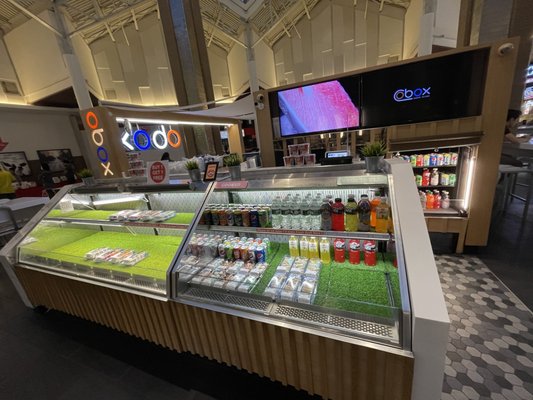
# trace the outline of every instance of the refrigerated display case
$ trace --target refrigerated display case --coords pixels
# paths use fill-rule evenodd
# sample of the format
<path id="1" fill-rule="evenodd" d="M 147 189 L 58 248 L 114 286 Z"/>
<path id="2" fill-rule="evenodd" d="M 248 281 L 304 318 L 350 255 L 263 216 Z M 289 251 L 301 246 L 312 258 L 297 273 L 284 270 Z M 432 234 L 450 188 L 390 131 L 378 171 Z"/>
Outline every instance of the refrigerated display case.
<path id="1" fill-rule="evenodd" d="M 377 392 L 389 398 L 408 399 L 432 398 L 440 390 L 449 323 L 436 270 L 410 168 L 404 161 L 391 160 L 383 174 L 367 174 L 350 166 L 321 167 L 300 173 L 290 169 L 255 171 L 248 181 L 217 181 L 192 190 L 187 186 L 76 186 L 63 189 L 0 253 L 0 259 L 27 306 L 44 306 L 85 318 L 175 350 L 201 355 L 330 398 L 370 398 Z M 318 229 L 316 207 L 304 202 L 303 213 L 294 199 L 319 199 L 328 195 L 346 200 L 349 195 L 373 195 L 377 191 L 388 196 L 393 223 L 382 232 Z M 307 256 L 290 249 L 289 242 L 300 244 L 307 238 Z M 330 248 L 329 259 L 308 243 Z M 160 212 L 171 212 L 165 220 Z"/>

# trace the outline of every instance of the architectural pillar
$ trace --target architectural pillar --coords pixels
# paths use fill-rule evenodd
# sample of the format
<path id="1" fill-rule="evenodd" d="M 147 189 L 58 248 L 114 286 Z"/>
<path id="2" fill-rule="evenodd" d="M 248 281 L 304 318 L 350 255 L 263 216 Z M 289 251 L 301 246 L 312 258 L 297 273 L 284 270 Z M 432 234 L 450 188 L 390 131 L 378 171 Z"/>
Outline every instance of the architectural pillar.
<path id="1" fill-rule="evenodd" d="M 214 95 L 201 15 L 199 2 L 192 0 L 158 0 L 164 37 L 172 73 L 177 100 L 180 106 L 184 106 L 209 102 L 214 100 Z M 205 127 L 185 128 L 184 132 L 187 144 L 187 157 L 199 154 L 215 153 L 222 148 L 219 129 L 206 126 Z"/>

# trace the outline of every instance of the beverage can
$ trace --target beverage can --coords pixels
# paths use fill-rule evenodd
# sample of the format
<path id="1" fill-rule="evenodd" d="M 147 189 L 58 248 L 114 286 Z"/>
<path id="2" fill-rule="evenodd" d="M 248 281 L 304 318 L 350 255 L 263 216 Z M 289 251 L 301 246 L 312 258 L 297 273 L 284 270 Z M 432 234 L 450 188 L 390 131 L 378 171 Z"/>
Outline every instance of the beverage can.
<path id="1" fill-rule="evenodd" d="M 444 155 L 439 153 L 438 155 L 437 153 L 437 166 L 441 166 L 444 165 Z"/>
<path id="2" fill-rule="evenodd" d="M 455 186 L 456 182 L 456 174 L 452 173 L 450 174 L 449 175 L 449 186 Z"/>
<path id="3" fill-rule="evenodd" d="M 417 155 L 411 155 L 409 160 L 412 166 L 416 167 L 417 165 Z"/>
<path id="4" fill-rule="evenodd" d="M 259 227 L 259 213 L 257 209 L 255 208 L 254 208 L 250 210 L 250 226 L 253 227 Z"/>
<path id="5" fill-rule="evenodd" d="M 219 225 L 219 216 L 218 209 L 214 208 L 212 208 L 211 211 L 211 216 L 212 224 L 215 225 Z"/>
<path id="6" fill-rule="evenodd" d="M 219 224 L 222 226 L 227 226 L 227 216 L 226 209 L 222 208 L 218 210 L 219 218 Z"/>
<path id="7" fill-rule="evenodd" d="M 241 250 L 240 246 L 236 245 L 233 249 L 233 251 L 234 259 L 237 260 L 241 259 Z"/>
<path id="8" fill-rule="evenodd" d="M 420 154 L 416 155 L 416 165 L 414 166 L 420 167 L 424 166 L 424 155 Z"/>
<path id="9" fill-rule="evenodd" d="M 377 258 L 376 245 L 375 241 L 371 240 L 366 240 L 363 242 L 364 258 L 365 265 L 370 266 L 376 266 L 377 264 Z"/>
<path id="10" fill-rule="evenodd" d="M 356 239 L 350 239 L 349 244 L 349 262 L 352 264 L 359 264 L 360 262 L 360 241 Z"/>
<path id="11" fill-rule="evenodd" d="M 435 153 L 431 153 L 430 155 L 429 166 L 436 166 L 437 164 L 437 155 Z"/>
<path id="12" fill-rule="evenodd" d="M 345 240 L 341 238 L 336 238 L 334 241 L 334 257 L 335 261 L 341 263 L 345 262 Z"/>
<path id="13" fill-rule="evenodd" d="M 416 181 L 416 185 L 418 186 L 422 186 L 422 175 L 416 175 L 415 177 Z"/>
<path id="14" fill-rule="evenodd" d="M 226 211 L 227 225 L 230 226 L 234 226 L 235 224 L 234 216 L 233 211 L 231 208 L 227 208 Z"/>
<path id="15" fill-rule="evenodd" d="M 242 226 L 247 227 L 251 226 L 250 225 L 250 209 L 246 208 L 243 208 L 241 209 L 242 213 Z"/>
<path id="16" fill-rule="evenodd" d="M 452 152 L 451 154 L 451 158 L 450 165 L 457 165 L 458 159 L 458 153 Z"/>
<path id="17" fill-rule="evenodd" d="M 449 185 L 449 174 L 445 173 L 441 173 L 440 178 L 440 184 L 445 186 Z"/>
<path id="18" fill-rule="evenodd" d="M 234 215 L 234 225 L 237 226 L 242 226 L 243 224 L 242 212 L 241 209 L 235 209 L 233 213 Z"/>
<path id="19" fill-rule="evenodd" d="M 430 166 L 430 156 L 429 154 L 425 154 L 424 156 L 423 154 L 423 165 L 421 166 Z"/>
<path id="20" fill-rule="evenodd" d="M 218 256 L 221 258 L 225 258 L 226 256 L 226 249 L 224 244 L 222 243 L 218 245 Z"/>
<path id="21" fill-rule="evenodd" d="M 255 258 L 256 262 L 265 262 L 266 258 L 266 252 L 264 246 L 260 245 L 262 246 L 258 246 L 255 251 Z"/>
<path id="22" fill-rule="evenodd" d="M 443 165 L 447 166 L 451 164 L 451 154 L 449 153 L 444 153 L 443 156 L 444 157 L 443 161 Z"/>
<path id="23" fill-rule="evenodd" d="M 258 210 L 258 216 L 259 226 L 262 227 L 267 227 L 268 225 L 268 219 L 267 210 L 263 208 L 262 208 Z"/>
<path id="24" fill-rule="evenodd" d="M 252 246 L 254 245 L 248 247 L 248 261 L 255 263 L 256 261 L 256 255 L 255 250 L 256 252 L 256 246 Z"/>
<path id="25" fill-rule="evenodd" d="M 229 243 L 228 242 L 225 246 L 226 259 L 230 261 L 233 260 L 234 260 L 234 251 L 233 253 L 234 248 L 233 244 Z"/>
<path id="26" fill-rule="evenodd" d="M 241 246 L 240 247 L 240 259 L 245 262 L 249 260 L 248 249 L 249 249 L 248 245 L 244 244 Z"/>

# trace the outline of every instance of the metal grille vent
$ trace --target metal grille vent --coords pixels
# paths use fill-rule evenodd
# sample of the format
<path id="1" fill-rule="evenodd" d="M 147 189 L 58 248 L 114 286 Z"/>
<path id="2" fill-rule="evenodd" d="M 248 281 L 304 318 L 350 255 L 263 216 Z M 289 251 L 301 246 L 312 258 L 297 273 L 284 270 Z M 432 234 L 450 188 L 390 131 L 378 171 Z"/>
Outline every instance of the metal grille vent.
<path id="1" fill-rule="evenodd" d="M 340 329 L 363 333 L 391 339 L 394 339 L 393 331 L 392 327 L 376 323 L 327 314 L 296 308 L 280 305 L 275 310 L 274 315 L 282 316 L 288 318 L 316 323 L 328 327 L 334 327 Z"/>
<path id="2" fill-rule="evenodd" d="M 205 299 L 216 302 L 224 303 L 225 305 L 229 305 L 262 311 L 266 311 L 271 303 L 259 300 L 226 294 L 218 292 L 211 291 L 207 291 L 196 288 L 191 288 L 184 294 L 187 296 Z"/>

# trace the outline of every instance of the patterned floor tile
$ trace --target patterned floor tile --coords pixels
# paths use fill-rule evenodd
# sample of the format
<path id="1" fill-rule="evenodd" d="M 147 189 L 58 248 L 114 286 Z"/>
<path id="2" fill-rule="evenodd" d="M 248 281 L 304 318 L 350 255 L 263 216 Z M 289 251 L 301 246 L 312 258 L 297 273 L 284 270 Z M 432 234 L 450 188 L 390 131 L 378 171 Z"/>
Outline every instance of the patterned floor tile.
<path id="1" fill-rule="evenodd" d="M 478 258 L 469 256 L 455 255 L 436 256 L 436 261 L 451 322 L 443 387 L 442 400 L 477 399 L 510 400 L 533 400 L 533 314 L 517 297 L 506 288 Z"/>

